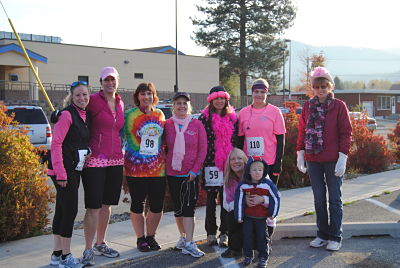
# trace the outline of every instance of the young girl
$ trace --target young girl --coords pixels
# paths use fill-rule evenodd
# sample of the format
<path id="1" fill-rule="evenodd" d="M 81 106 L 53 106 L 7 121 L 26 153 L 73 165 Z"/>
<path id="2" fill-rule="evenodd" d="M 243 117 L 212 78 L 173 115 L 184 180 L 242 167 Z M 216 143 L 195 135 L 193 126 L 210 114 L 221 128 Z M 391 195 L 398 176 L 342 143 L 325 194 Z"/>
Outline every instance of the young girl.
<path id="1" fill-rule="evenodd" d="M 243 181 L 239 183 L 235 193 L 235 201 L 234 206 L 236 219 L 239 223 L 243 223 L 243 249 L 245 256 L 244 265 L 246 266 L 252 263 L 253 259 L 253 254 L 254 238 L 256 247 L 259 253 L 259 258 L 258 267 L 266 267 L 270 251 L 269 246 L 269 236 L 266 229 L 267 225 L 266 218 L 275 218 L 279 212 L 280 200 L 280 195 L 274 183 L 268 178 L 268 164 L 260 157 L 253 156 L 249 158 L 244 171 Z M 246 200 L 248 196 L 255 196 L 263 196 L 264 202 L 256 205 Z"/>

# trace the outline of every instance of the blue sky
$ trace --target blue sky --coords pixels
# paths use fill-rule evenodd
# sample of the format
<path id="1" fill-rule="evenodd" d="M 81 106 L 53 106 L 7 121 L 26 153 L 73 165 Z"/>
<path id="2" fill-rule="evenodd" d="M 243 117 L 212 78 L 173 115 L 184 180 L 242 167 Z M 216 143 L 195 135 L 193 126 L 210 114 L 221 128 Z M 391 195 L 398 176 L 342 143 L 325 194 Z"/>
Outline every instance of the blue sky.
<path id="1" fill-rule="evenodd" d="M 55 0 L 1 0 L 18 32 L 59 36 L 66 43 L 131 49 L 165 45 L 175 45 L 175 0 L 135 0 L 131 1 L 119 0 L 108 1 L 100 0 L 71 0 L 67 1 Z M 293 0 L 294 4 L 299 8 L 293 27 L 285 32 L 284 37 L 315 46 L 340 46 L 363 47 L 380 49 L 387 48 L 400 48 L 400 37 L 398 33 L 398 12 L 400 8 L 400 0 L 382 0 L 378 1 L 362 0 Z M 186 54 L 197 55 L 205 55 L 206 49 L 196 46 L 191 38 L 193 29 L 189 16 L 201 16 L 194 5 L 201 4 L 202 0 L 178 0 L 178 48 Z M 4 12 L 0 9 L 0 30 L 7 31 L 11 30 Z"/>

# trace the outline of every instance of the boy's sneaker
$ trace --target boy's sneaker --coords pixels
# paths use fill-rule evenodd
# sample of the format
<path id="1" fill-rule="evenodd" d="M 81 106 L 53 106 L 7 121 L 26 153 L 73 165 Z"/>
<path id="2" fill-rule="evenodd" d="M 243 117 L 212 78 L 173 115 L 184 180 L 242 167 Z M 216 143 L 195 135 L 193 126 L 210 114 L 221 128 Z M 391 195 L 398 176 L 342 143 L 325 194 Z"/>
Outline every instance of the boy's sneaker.
<path id="1" fill-rule="evenodd" d="M 315 239 L 310 242 L 310 247 L 318 248 L 324 246 L 328 244 L 328 241 L 320 238 L 318 237 L 315 238 Z"/>
<path id="2" fill-rule="evenodd" d="M 205 253 L 199 249 L 194 241 L 189 241 L 191 242 L 186 242 L 184 248 L 182 250 L 182 254 L 189 255 L 189 254 L 194 257 L 198 258 L 204 256 Z"/>
<path id="3" fill-rule="evenodd" d="M 61 268 L 79 268 L 83 267 L 83 265 L 78 258 L 75 258 L 71 255 L 73 254 L 68 254 L 64 261 L 61 259 L 58 267 Z"/>
<path id="4" fill-rule="evenodd" d="M 86 266 L 91 266 L 95 264 L 94 255 L 94 251 L 91 247 L 90 249 L 85 249 L 83 253 L 83 257 L 81 262 Z"/>
<path id="5" fill-rule="evenodd" d="M 58 266 L 60 262 L 61 258 L 61 254 L 60 256 L 55 256 L 52 252 L 50 263 L 50 265 L 54 266 Z"/>
<path id="6" fill-rule="evenodd" d="M 260 268 L 265 268 L 267 266 L 268 258 L 266 257 L 260 257 L 259 260 L 257 267 Z"/>
<path id="7" fill-rule="evenodd" d="M 142 237 L 137 239 L 137 246 L 138 250 L 142 252 L 146 252 L 150 251 L 150 248 L 147 242 L 145 237 Z"/>
<path id="8" fill-rule="evenodd" d="M 155 251 L 161 249 L 161 248 L 157 242 L 154 237 L 154 235 L 152 236 L 148 236 L 146 237 L 146 241 L 150 249 L 151 250 Z"/>
<path id="9" fill-rule="evenodd" d="M 218 243 L 217 244 L 217 239 L 215 235 L 208 235 L 207 238 L 207 245 L 210 246 L 217 245 Z"/>
<path id="10" fill-rule="evenodd" d="M 104 243 L 98 244 L 100 245 L 95 244 L 93 248 L 93 251 L 96 256 L 98 256 L 102 255 L 106 257 L 113 258 L 115 258 L 119 256 L 120 255 L 119 252 L 109 247 L 108 246 L 107 244 L 103 242 Z"/>
<path id="11" fill-rule="evenodd" d="M 174 248 L 174 250 L 179 251 L 177 250 L 182 250 L 184 247 L 186 242 L 184 237 L 181 236 L 177 242 Z"/>
<path id="12" fill-rule="evenodd" d="M 226 251 L 221 254 L 221 257 L 226 258 L 231 258 L 238 257 L 242 255 L 241 251 L 231 250 L 233 249 L 228 248 Z"/>
<path id="13" fill-rule="evenodd" d="M 228 236 L 225 234 L 221 234 L 219 237 L 219 246 L 222 247 L 228 247 Z"/>
<path id="14" fill-rule="evenodd" d="M 251 264 L 253 260 L 253 257 L 247 257 L 247 255 L 244 259 L 244 263 L 243 261 L 244 266 L 247 266 Z"/>
<path id="15" fill-rule="evenodd" d="M 341 242 L 333 241 L 329 241 L 327 246 L 326 249 L 332 251 L 338 251 L 341 247 Z"/>

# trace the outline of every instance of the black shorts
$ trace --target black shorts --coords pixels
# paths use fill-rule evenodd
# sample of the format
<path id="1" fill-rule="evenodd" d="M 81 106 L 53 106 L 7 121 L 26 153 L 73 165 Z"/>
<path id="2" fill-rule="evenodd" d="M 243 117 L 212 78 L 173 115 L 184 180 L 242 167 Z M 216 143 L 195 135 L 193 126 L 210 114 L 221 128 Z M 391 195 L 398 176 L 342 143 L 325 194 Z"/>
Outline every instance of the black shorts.
<path id="1" fill-rule="evenodd" d="M 199 190 L 199 179 L 198 175 L 193 181 L 188 181 L 188 178 L 183 177 L 168 176 L 168 183 L 170 192 L 174 205 L 174 213 L 175 217 L 194 217 L 195 209 L 195 204 L 196 206 Z"/>
<path id="2" fill-rule="evenodd" d="M 164 199 L 166 186 L 166 177 L 132 177 L 126 176 L 127 181 L 131 198 L 131 212 L 138 214 L 143 214 L 146 197 L 148 198 L 150 209 L 150 211 L 154 213 L 158 213 L 162 212 L 164 203 Z"/>
<path id="3" fill-rule="evenodd" d="M 85 168 L 82 173 L 82 181 L 84 189 L 85 208 L 96 209 L 101 208 L 103 204 L 106 205 L 118 205 L 120 197 L 122 183 L 123 171 L 123 165 L 118 166 L 98 167 L 93 167 Z"/>

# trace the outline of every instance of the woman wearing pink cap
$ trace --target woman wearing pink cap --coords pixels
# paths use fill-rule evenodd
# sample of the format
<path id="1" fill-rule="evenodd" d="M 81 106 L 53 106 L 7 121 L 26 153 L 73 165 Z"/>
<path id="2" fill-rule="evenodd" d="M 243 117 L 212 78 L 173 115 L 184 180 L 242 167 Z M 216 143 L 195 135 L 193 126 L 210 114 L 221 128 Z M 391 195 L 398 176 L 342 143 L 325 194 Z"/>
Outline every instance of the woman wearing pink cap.
<path id="1" fill-rule="evenodd" d="M 110 258 L 114 258 L 120 256 L 118 252 L 107 245 L 105 238 L 109 220 L 111 213 L 111 205 L 118 205 L 121 189 L 123 173 L 123 167 L 124 161 L 119 133 L 124 125 L 124 104 L 117 92 L 119 81 L 119 76 L 117 70 L 113 67 L 105 67 L 101 70 L 100 77 L 101 90 L 91 95 L 89 104 L 87 110 L 91 117 L 90 130 L 90 140 L 89 142 L 92 153 L 90 157 L 86 162 L 86 167 L 83 173 L 82 179 L 85 195 L 85 202 L 86 212 L 84 220 L 84 226 L 86 247 L 83 253 L 82 263 L 86 265 L 94 265 L 94 255 L 102 255 Z M 94 245 L 92 243 L 97 232 L 97 237 Z"/>
<path id="2" fill-rule="evenodd" d="M 308 170 L 314 196 L 314 202 L 317 218 L 317 225 L 318 229 L 316 238 L 310 242 L 310 246 L 317 248 L 327 245 L 326 250 L 338 251 L 341 247 L 342 231 L 343 207 L 341 197 L 341 188 L 346 166 L 347 157 L 350 147 L 352 131 L 348 110 L 344 102 L 335 98 L 333 94 L 334 84 L 333 80 L 327 69 L 320 67 L 316 67 L 311 75 L 311 79 L 314 96 L 303 105 L 303 109 L 299 120 L 297 146 L 297 166 L 300 171 L 304 173 Z M 329 197 L 329 217 L 328 217 L 326 193 L 327 189 Z"/>
<path id="3" fill-rule="evenodd" d="M 221 86 L 216 86 L 211 89 L 207 100 L 209 104 L 201 113 L 199 119 L 204 125 L 207 135 L 207 155 L 203 167 L 203 185 L 207 192 L 207 198 L 205 227 L 207 234 L 208 245 L 213 245 L 217 244 L 216 232 L 218 227 L 216 223 L 216 200 L 218 196 L 221 205 L 219 235 L 219 245 L 226 248 L 228 245 L 226 210 L 222 207 L 223 201 L 223 173 L 228 155 L 236 144 L 237 130 L 237 117 L 233 107 L 229 104 L 230 94 Z"/>
<path id="4" fill-rule="evenodd" d="M 239 114 L 239 138 L 240 144 L 247 156 L 261 156 L 269 166 L 268 177 L 277 185 L 282 166 L 282 159 L 284 151 L 284 135 L 286 132 L 284 120 L 281 112 L 279 108 L 267 102 L 267 97 L 269 85 L 265 79 L 258 79 L 253 82 L 252 89 L 252 96 L 253 100 L 252 104 L 242 109 Z M 257 205 L 264 202 L 263 196 L 248 196 L 246 200 L 248 206 Z M 275 219 L 268 218 L 267 222 L 270 238 L 275 227 Z"/>

